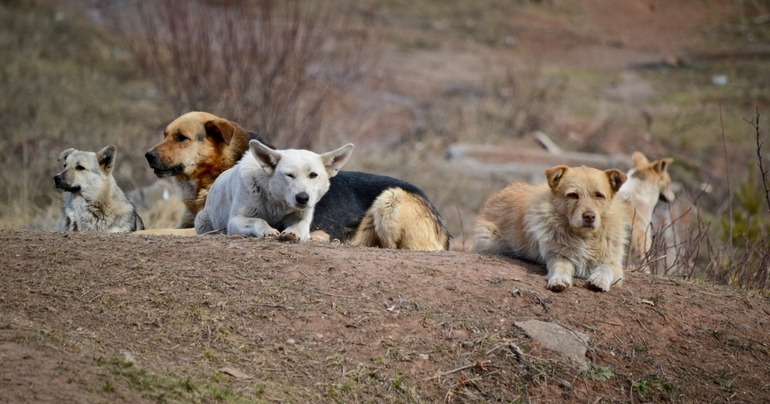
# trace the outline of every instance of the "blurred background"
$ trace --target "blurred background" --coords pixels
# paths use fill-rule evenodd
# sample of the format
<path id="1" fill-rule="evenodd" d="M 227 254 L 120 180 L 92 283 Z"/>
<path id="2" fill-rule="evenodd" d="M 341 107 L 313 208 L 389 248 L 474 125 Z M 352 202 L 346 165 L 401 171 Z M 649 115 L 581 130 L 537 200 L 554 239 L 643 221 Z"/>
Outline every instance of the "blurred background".
<path id="1" fill-rule="evenodd" d="M 452 250 L 471 250 L 473 220 L 485 197 L 514 180 L 541 182 L 543 169 L 553 164 L 538 158 L 546 143 L 626 171 L 631 166 L 630 153 L 640 150 L 651 159 L 674 157 L 670 173 L 677 185 L 677 205 L 661 207 L 669 217 L 659 230 L 670 232 L 661 254 L 670 256 L 652 272 L 701 276 L 766 292 L 770 262 L 767 176 L 759 169 L 770 130 L 770 1 L 764 0 L 282 0 L 79 0 L 0 0 L 0 165 L 0 228 L 51 229 L 58 215 L 62 198 L 50 180 L 58 171 L 57 154 L 69 147 L 93 151 L 114 143 L 118 148 L 115 177 L 123 190 L 139 198 L 140 213 L 149 228 L 173 226 L 182 207 L 166 183 L 159 184 L 143 158 L 144 152 L 161 140 L 164 127 L 182 113 L 201 109 L 234 121 L 282 148 L 300 147 L 322 152 L 352 141 L 357 147 L 346 168 L 393 176 L 419 185 L 441 212 L 453 236 Z"/>

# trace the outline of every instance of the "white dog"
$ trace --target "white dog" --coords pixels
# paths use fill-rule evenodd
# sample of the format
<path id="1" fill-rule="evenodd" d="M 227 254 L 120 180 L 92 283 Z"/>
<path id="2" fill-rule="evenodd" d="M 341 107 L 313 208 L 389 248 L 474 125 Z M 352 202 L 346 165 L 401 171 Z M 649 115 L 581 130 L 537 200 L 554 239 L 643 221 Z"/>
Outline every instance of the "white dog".
<path id="1" fill-rule="evenodd" d="M 275 237 L 285 241 L 306 242 L 310 236 L 310 226 L 316 204 L 328 190 L 330 185 L 329 179 L 334 176 L 347 161 L 352 153 L 353 145 L 348 144 L 336 150 L 319 155 L 308 150 L 274 150 L 253 139 L 249 144 L 249 149 L 235 166 L 221 174 L 209 189 L 205 205 L 195 218 L 195 230 L 198 235 L 225 228 L 227 234 L 260 237 Z"/>
<path id="2" fill-rule="evenodd" d="M 54 177 L 55 187 L 64 191 L 62 209 L 59 221 L 52 231 L 61 232 L 84 231 L 117 232 L 130 232 L 144 229 L 143 223 L 134 206 L 118 186 L 112 174 L 115 163 L 117 148 L 111 144 L 96 153 L 78 150 L 71 148 L 64 151 L 59 155 L 58 160 L 63 162 L 63 170 Z"/>

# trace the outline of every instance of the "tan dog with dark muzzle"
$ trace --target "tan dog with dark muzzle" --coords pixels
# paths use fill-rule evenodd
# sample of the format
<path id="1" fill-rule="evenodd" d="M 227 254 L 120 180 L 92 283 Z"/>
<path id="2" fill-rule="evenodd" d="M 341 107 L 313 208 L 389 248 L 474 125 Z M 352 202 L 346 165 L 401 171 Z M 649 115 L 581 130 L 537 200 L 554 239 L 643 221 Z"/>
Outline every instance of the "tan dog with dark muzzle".
<path id="1" fill-rule="evenodd" d="M 173 177 L 180 186 L 185 209 L 179 223 L 175 226 L 180 229 L 193 227 L 195 215 L 205 206 L 208 190 L 220 174 L 235 165 L 248 149 L 249 140 L 254 139 L 272 147 L 256 134 L 247 132 L 235 123 L 205 112 L 190 112 L 179 117 L 169 124 L 164 132 L 164 139 L 144 154 L 148 163 L 158 178 Z"/>

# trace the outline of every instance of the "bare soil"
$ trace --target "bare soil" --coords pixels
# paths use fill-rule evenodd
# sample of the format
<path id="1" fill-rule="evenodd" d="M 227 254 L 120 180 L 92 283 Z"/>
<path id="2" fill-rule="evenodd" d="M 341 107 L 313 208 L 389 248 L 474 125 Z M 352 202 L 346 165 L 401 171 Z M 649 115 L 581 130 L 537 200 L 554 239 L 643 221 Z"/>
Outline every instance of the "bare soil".
<path id="1" fill-rule="evenodd" d="M 545 290 L 544 268 L 522 262 L 459 252 L 422 253 L 338 245 L 295 244 L 220 236 L 186 238 L 93 234 L 67 234 L 12 230 L 0 231 L 2 265 L 0 269 L 0 402 L 240 402 L 244 401 L 375 402 L 503 401 L 536 402 L 770 402 L 770 337 L 770 301 L 746 293 L 685 280 L 629 272 L 625 284 L 606 293 L 592 292 L 579 280 L 571 290 L 557 294 Z M 595 365 L 584 374 L 526 336 L 513 322 L 530 319 L 556 323 L 589 336 L 587 359 Z"/>

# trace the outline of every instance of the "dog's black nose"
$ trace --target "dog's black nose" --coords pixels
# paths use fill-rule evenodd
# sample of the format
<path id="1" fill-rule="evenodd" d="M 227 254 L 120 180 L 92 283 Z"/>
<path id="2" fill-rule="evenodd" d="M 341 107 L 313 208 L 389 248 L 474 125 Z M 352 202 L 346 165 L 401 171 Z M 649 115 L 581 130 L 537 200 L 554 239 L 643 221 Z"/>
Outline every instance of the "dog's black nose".
<path id="1" fill-rule="evenodd" d="M 152 150 L 145 153 L 145 157 L 148 163 L 152 166 L 157 160 L 159 156 L 157 152 Z"/>
<path id="2" fill-rule="evenodd" d="M 298 205 L 306 205 L 309 201 L 309 195 L 305 192 L 301 192 L 296 195 L 295 198 Z"/>
<path id="3" fill-rule="evenodd" d="M 593 224 L 595 220 L 596 216 L 594 212 L 590 211 L 587 211 L 583 213 L 582 217 L 585 224 Z"/>
<path id="4" fill-rule="evenodd" d="M 61 177 L 62 176 L 57 174 L 57 175 L 54 176 L 54 184 L 58 186 L 62 181 L 64 179 Z"/>

